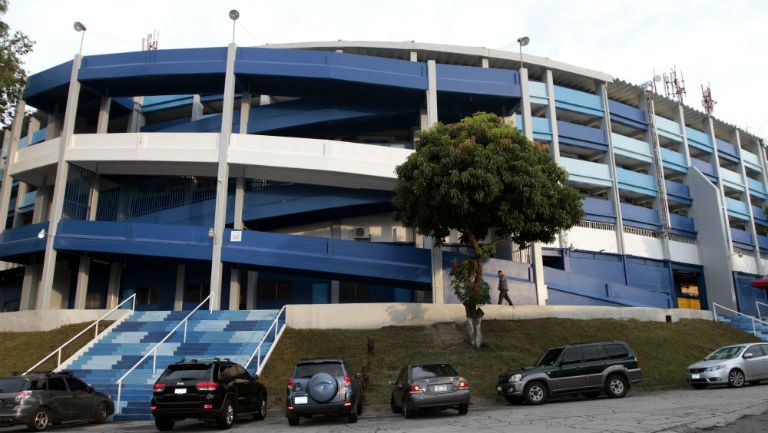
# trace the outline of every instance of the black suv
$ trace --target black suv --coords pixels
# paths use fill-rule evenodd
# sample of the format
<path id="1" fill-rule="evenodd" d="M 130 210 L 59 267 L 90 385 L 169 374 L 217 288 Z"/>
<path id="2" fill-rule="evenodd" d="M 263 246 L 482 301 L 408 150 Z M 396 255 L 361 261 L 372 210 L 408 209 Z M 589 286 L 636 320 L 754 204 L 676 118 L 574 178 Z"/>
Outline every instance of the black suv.
<path id="1" fill-rule="evenodd" d="M 114 413 L 114 404 L 108 395 L 98 392 L 79 379 L 68 373 L 49 373 L 10 377 L 0 379 L 0 426 L 24 424 L 32 431 L 44 431 L 52 424 L 74 421 L 92 421 L 101 423 Z"/>
<path id="2" fill-rule="evenodd" d="M 603 391 L 610 397 L 617 398 L 624 397 L 632 384 L 642 382 L 643 376 L 637 358 L 627 343 L 618 341 L 584 344 L 577 344 L 548 349 L 533 367 L 529 367 L 522 370 L 500 375 L 497 385 L 497 392 L 511 402 L 522 399 L 531 404 L 543 404 L 551 395 L 581 393 L 589 398 L 595 398 Z"/>
<path id="3" fill-rule="evenodd" d="M 364 397 L 359 379 L 363 376 L 359 373 L 352 375 L 346 362 L 339 358 L 324 358 L 298 361 L 287 387 L 287 416 L 290 426 L 298 425 L 301 416 L 309 417 L 316 414 L 335 414 L 341 416 L 347 416 L 348 422 L 355 423 L 363 411 Z"/>
<path id="4" fill-rule="evenodd" d="M 267 404 L 267 394 L 265 386 L 257 380 L 257 376 L 251 376 L 242 366 L 227 359 L 199 360 L 194 359 L 169 365 L 154 384 L 154 394 L 150 404 L 157 430 L 171 430 L 176 420 L 195 418 L 205 421 L 214 421 L 219 429 L 227 429 L 232 427 L 235 416 L 251 412 L 255 420 L 262 420 L 266 416 Z"/>

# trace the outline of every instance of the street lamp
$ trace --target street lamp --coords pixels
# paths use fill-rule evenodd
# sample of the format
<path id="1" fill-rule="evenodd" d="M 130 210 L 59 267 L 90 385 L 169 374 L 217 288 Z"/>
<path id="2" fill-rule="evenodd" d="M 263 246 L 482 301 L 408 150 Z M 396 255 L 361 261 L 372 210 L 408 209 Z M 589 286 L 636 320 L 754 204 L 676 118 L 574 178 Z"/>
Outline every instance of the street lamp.
<path id="1" fill-rule="evenodd" d="M 84 39 L 85 32 L 87 29 L 84 24 L 79 21 L 75 21 L 73 25 L 74 29 L 78 32 L 82 32 L 81 39 L 79 54 L 82 54 L 83 41 Z"/>
<path id="2" fill-rule="evenodd" d="M 524 68 L 523 67 L 522 47 L 528 45 L 530 41 L 530 37 L 524 36 L 519 38 L 518 37 L 517 41 L 519 45 L 520 61 L 520 69 Z"/>
<path id="3" fill-rule="evenodd" d="M 239 12 L 235 9 L 233 9 L 229 11 L 229 17 L 233 22 L 233 30 L 232 43 L 236 42 L 235 41 L 235 29 L 236 21 L 239 17 L 240 16 Z"/>

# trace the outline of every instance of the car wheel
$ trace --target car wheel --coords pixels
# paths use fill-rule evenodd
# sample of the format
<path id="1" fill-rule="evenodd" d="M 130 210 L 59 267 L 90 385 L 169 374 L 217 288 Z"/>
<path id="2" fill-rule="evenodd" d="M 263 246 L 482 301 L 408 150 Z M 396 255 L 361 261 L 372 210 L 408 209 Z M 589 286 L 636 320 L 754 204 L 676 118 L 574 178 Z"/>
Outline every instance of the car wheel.
<path id="1" fill-rule="evenodd" d="M 164 431 L 169 431 L 173 429 L 174 423 L 175 423 L 173 419 L 162 417 L 156 417 L 155 420 L 155 425 L 157 429 L 157 430 Z"/>
<path id="2" fill-rule="evenodd" d="M 527 403 L 535 405 L 543 404 L 547 398 L 548 390 L 546 386 L 543 382 L 538 381 L 534 381 L 527 384 L 524 389 L 524 398 Z"/>
<path id="3" fill-rule="evenodd" d="M 628 391 L 629 387 L 627 380 L 621 375 L 617 374 L 613 374 L 608 377 L 606 381 L 605 387 L 605 391 L 608 396 L 612 398 L 620 398 L 625 396 Z"/>
<path id="4" fill-rule="evenodd" d="M 458 407 L 458 414 L 461 415 L 465 415 L 468 413 L 469 405 L 467 404 L 463 404 Z"/>
<path id="5" fill-rule="evenodd" d="M 234 422 L 235 414 L 235 410 L 233 405 L 229 400 L 225 400 L 221 410 L 216 418 L 216 425 L 218 429 L 230 429 Z"/>
<path id="6" fill-rule="evenodd" d="M 393 413 L 400 413 L 404 410 L 402 408 L 397 406 L 395 403 L 394 396 L 391 396 L 390 405 L 391 409 Z"/>
<path id="7" fill-rule="evenodd" d="M 600 394 L 602 392 L 598 391 L 594 391 L 590 392 L 587 392 L 583 393 L 583 396 L 588 399 L 593 399 L 597 398 Z"/>
<path id="8" fill-rule="evenodd" d="M 109 415 L 109 406 L 107 402 L 101 402 L 97 407 L 96 411 L 94 415 L 94 422 L 98 424 L 104 423 Z"/>
<path id="9" fill-rule="evenodd" d="M 412 408 L 412 404 L 409 404 L 407 399 L 403 399 L 403 406 L 402 411 L 404 415 L 405 418 L 412 418 L 414 415 L 414 409 Z"/>
<path id="10" fill-rule="evenodd" d="M 523 400 L 522 399 L 521 397 L 513 396 L 504 396 L 504 398 L 508 403 L 515 404 L 519 403 Z"/>
<path id="11" fill-rule="evenodd" d="M 739 388 L 743 386 L 745 382 L 745 378 L 743 372 L 738 369 L 732 369 L 728 376 L 728 387 Z"/>
<path id="12" fill-rule="evenodd" d="M 46 408 L 43 407 L 36 410 L 33 414 L 28 425 L 28 430 L 37 432 L 47 430 L 51 423 L 50 411 Z"/>
<path id="13" fill-rule="evenodd" d="M 262 420 L 266 417 L 267 409 L 267 398 L 266 394 L 262 394 L 259 399 L 258 404 L 258 408 L 252 417 L 256 420 Z"/>
<path id="14" fill-rule="evenodd" d="M 695 383 L 690 385 L 692 386 L 692 387 L 699 390 L 707 388 L 707 384 L 703 383 Z"/>
<path id="15" fill-rule="evenodd" d="M 299 416 L 295 414 L 288 414 L 287 416 L 288 422 L 290 426 L 295 426 L 299 425 Z"/>

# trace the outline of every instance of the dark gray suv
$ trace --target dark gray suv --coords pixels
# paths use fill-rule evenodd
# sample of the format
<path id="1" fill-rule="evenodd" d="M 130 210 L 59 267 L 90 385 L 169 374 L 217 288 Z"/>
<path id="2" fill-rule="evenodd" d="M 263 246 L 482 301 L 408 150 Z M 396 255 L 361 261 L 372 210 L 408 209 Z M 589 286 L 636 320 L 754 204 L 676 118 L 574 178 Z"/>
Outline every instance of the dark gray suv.
<path id="1" fill-rule="evenodd" d="M 632 384 L 642 382 L 643 376 L 637 358 L 627 343 L 618 341 L 578 344 L 548 349 L 533 367 L 500 375 L 497 385 L 497 393 L 512 403 L 521 399 L 531 404 L 542 404 L 552 395 L 581 393 L 589 398 L 593 398 L 604 392 L 610 397 L 617 398 L 624 397 Z"/>
<path id="2" fill-rule="evenodd" d="M 293 376 L 289 379 L 287 390 L 287 417 L 290 426 L 298 425 L 301 416 L 308 417 L 318 414 L 329 414 L 341 416 L 346 416 L 349 423 L 355 423 L 363 411 L 364 401 L 363 391 L 360 383 L 361 373 L 352 374 L 346 362 L 339 358 L 323 358 L 298 361 Z"/>
<path id="3" fill-rule="evenodd" d="M 44 431 L 52 424 L 74 421 L 93 421 L 99 423 L 104 422 L 114 411 L 114 404 L 109 396 L 96 391 L 90 386 L 70 374 L 62 373 L 52 373 L 48 374 L 34 374 L 4 378 L 0 379 L 0 426 L 24 424 L 32 431 Z"/>

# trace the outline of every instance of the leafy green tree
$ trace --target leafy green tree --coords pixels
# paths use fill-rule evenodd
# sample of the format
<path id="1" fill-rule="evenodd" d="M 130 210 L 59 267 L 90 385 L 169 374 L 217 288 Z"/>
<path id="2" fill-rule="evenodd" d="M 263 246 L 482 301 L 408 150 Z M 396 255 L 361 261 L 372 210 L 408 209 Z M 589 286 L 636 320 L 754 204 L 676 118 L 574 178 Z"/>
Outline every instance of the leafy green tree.
<path id="1" fill-rule="evenodd" d="M 495 253 L 497 245 L 509 239 L 524 247 L 536 241 L 552 242 L 559 231 L 568 229 L 578 222 L 582 216 L 581 195 L 568 185 L 566 171 L 557 165 L 546 151 L 530 141 L 496 115 L 488 113 L 477 113 L 454 124 L 445 125 L 441 123 L 419 133 L 414 153 L 396 169 L 398 177 L 394 198 L 395 218 L 420 233 L 441 241 L 453 230 L 459 231 L 461 243 L 471 246 L 474 256 L 454 262 L 451 269 L 452 288 L 466 309 L 468 340 L 475 349 L 482 345 L 481 321 L 484 314 L 481 308 L 488 298 L 489 288 L 482 278 L 484 261 Z"/>
<path id="2" fill-rule="evenodd" d="M 0 123 L 6 127 L 13 119 L 17 99 L 21 97 L 22 92 L 26 84 L 27 76 L 23 66 L 22 56 L 31 52 L 34 42 L 20 31 L 11 32 L 7 23 L 0 19 Z M 0 0 L 0 17 L 6 14 L 8 7 L 8 0 Z"/>

